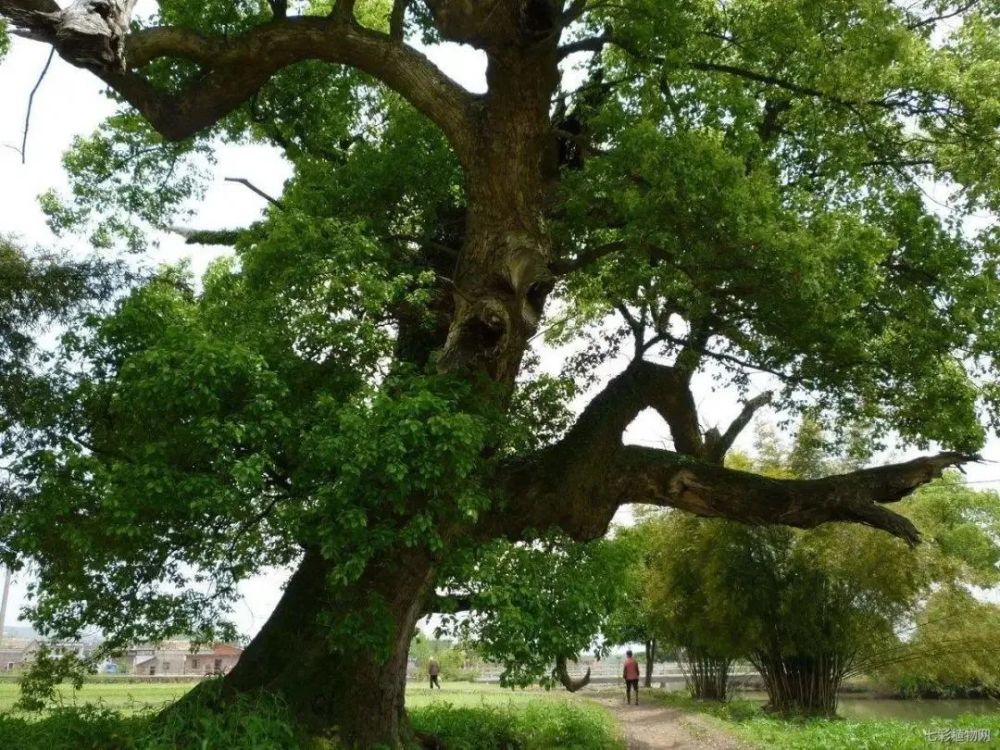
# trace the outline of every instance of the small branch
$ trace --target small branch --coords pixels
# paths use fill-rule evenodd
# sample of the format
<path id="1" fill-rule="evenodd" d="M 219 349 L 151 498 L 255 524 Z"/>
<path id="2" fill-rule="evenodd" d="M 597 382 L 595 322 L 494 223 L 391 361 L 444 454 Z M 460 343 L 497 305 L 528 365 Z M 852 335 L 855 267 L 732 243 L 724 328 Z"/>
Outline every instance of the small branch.
<path id="1" fill-rule="evenodd" d="M 772 391 L 767 391 L 746 402 L 740 414 L 730 425 L 724 433 L 719 434 L 717 430 L 711 430 L 706 436 L 707 460 L 714 463 L 721 463 L 737 438 L 749 423 L 757 411 L 770 403 L 773 397 Z"/>
<path id="2" fill-rule="evenodd" d="M 55 52 L 55 48 L 51 48 L 50 52 L 44 67 L 36 83 L 29 96 L 24 128 L 22 143 L 20 151 L 22 160 L 22 164 L 26 164 L 26 146 L 28 138 L 34 98 L 46 75 L 52 62 Z"/>
<path id="3" fill-rule="evenodd" d="M 167 230 L 184 238 L 187 244 L 230 246 L 235 245 L 240 235 L 245 230 L 237 229 L 201 230 L 184 227 L 172 226 Z"/>
<path id="4" fill-rule="evenodd" d="M 712 351 L 706 346 L 696 346 L 690 339 L 684 339 L 660 332 L 659 337 L 663 340 L 679 346 L 691 346 L 705 356 L 712 358 L 718 361 L 728 363 L 736 367 L 750 369 L 771 374 L 787 383 L 798 383 L 802 382 L 800 377 L 762 365 L 751 362 L 723 352 Z"/>
<path id="5" fill-rule="evenodd" d="M 916 30 L 924 27 L 930 25 L 959 16 L 970 10 L 979 4 L 980 0 L 972 0 L 955 9 L 954 11 L 924 18 L 907 25 L 908 30 Z"/>
<path id="6" fill-rule="evenodd" d="M 260 189 L 253 184 L 246 178 L 238 178 L 226 177 L 224 181 L 238 183 L 243 185 L 261 197 L 265 199 L 280 210 L 285 210 L 285 204 L 281 201 L 273 197 Z"/>
<path id="7" fill-rule="evenodd" d="M 623 241 L 615 241 L 580 251 L 575 258 L 556 260 L 549 267 L 553 274 L 560 276 L 565 275 L 581 269 L 607 256 L 625 249 L 628 245 Z"/>
<path id="8" fill-rule="evenodd" d="M 392 234 L 384 237 L 384 241 L 407 243 L 411 243 L 427 249 L 441 253 L 450 259 L 458 260 L 459 252 L 456 248 L 434 240 L 416 235 L 404 234 Z"/>
<path id="9" fill-rule="evenodd" d="M 268 518 L 280 503 L 293 497 L 291 483 L 283 476 L 268 472 L 269 477 L 282 490 L 271 498 L 263 508 L 239 526 L 233 536 L 223 559 L 227 561 L 231 559 L 239 542 L 252 529 Z"/>
<path id="10" fill-rule="evenodd" d="M 558 50 L 559 59 L 564 59 L 573 54 L 581 52 L 588 52 L 599 53 L 611 40 L 611 35 L 606 32 L 600 36 L 581 39 L 562 45 Z"/>
<path id="11" fill-rule="evenodd" d="M 646 324 L 644 318 L 636 319 L 624 304 L 616 304 L 615 308 L 623 318 L 633 334 L 634 342 L 634 360 L 640 360 L 642 356 L 643 348 L 645 337 Z"/>
<path id="12" fill-rule="evenodd" d="M 395 42 L 400 42 L 404 39 L 405 16 L 411 0 L 394 0 L 390 16 L 390 36 Z"/>

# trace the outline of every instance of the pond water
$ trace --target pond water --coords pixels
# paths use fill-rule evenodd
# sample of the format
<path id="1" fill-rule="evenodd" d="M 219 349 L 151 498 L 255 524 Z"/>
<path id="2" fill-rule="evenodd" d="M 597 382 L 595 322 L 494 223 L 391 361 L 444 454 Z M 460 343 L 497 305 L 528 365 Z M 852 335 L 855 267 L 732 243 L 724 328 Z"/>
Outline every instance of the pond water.
<path id="1" fill-rule="evenodd" d="M 890 719 L 906 721 L 914 721 L 935 718 L 952 718 L 965 714 L 991 714 L 1000 713 L 1000 701 L 984 699 L 946 699 L 936 700 L 872 698 L 861 695 L 847 695 L 840 698 L 838 706 L 838 715 L 853 720 Z M 755 692 L 735 692 L 734 696 L 765 704 L 767 694 Z"/>

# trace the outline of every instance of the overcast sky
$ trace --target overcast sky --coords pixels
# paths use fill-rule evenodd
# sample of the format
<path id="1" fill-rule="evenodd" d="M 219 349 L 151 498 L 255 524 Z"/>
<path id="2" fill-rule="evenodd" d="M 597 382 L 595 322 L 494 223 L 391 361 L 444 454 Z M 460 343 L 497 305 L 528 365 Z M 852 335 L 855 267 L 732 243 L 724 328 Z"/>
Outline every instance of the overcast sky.
<path id="1" fill-rule="evenodd" d="M 29 93 L 36 82 L 49 54 L 46 46 L 18 39 L 0 69 L 0 222 L 0 233 L 18 235 L 27 246 L 73 248 L 73 240 L 55 238 L 47 227 L 37 201 L 39 193 L 68 185 L 60 161 L 75 135 L 88 135 L 113 109 L 96 77 L 55 59 L 34 100 L 25 164 L 21 164 L 20 148 Z M 227 146 L 218 149 L 214 178 L 190 225 L 199 228 L 227 228 L 247 225 L 261 216 L 265 201 L 242 187 L 222 180 L 226 177 L 245 177 L 271 195 L 278 195 L 291 170 L 276 150 L 261 147 Z M 250 636 L 260 628 L 276 602 L 287 573 L 273 570 L 242 585 L 244 598 L 235 615 L 241 631 Z M 449 73 L 469 89 L 479 91 L 485 89 L 484 59 L 473 50 L 449 45 L 430 54 Z M 153 263 L 189 260 L 195 272 L 200 272 L 221 249 L 186 246 L 179 237 L 164 234 L 149 260 Z M 706 382 L 695 389 L 707 426 L 726 425 L 739 410 L 734 394 L 714 393 Z M 658 416 L 649 411 L 640 416 L 627 433 L 628 441 L 657 446 L 669 446 L 667 427 Z M 24 600 L 25 577 L 20 575 L 13 586 L 7 625 L 22 624 L 16 614 Z M 1000 477 L 1000 466 L 986 463 L 968 467 L 969 480 L 980 482 Z M 1000 458 L 1000 442 L 993 438 L 984 452 L 987 458 Z M 770 387 L 767 377 L 759 376 L 752 390 L 759 392 Z"/>

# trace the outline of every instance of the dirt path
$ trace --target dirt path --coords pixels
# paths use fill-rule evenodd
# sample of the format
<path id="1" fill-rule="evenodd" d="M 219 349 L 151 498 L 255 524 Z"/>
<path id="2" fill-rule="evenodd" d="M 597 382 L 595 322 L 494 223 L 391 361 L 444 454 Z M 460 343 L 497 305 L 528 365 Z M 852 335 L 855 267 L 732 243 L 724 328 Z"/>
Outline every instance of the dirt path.
<path id="1" fill-rule="evenodd" d="M 629 750 L 746 750 L 746 746 L 713 726 L 700 715 L 649 703 L 628 706 L 621 698 L 602 697 L 594 700 L 609 709 L 617 719 L 627 740 Z"/>

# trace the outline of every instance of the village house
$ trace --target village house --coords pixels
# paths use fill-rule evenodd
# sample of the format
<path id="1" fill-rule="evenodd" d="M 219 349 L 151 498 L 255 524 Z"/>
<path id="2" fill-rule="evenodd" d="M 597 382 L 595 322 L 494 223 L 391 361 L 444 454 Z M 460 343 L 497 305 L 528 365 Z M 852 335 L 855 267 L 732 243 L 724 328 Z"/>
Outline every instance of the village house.
<path id="1" fill-rule="evenodd" d="M 6 639 L 0 646 L 0 672 L 11 672 L 19 669 L 29 657 L 27 656 L 30 645 L 30 641 L 22 640 Z"/>
<path id="2" fill-rule="evenodd" d="M 0 644 L 0 672 L 9 672 L 16 671 L 25 667 L 34 659 L 35 652 L 44 644 L 40 640 L 14 639 L 6 638 Z M 48 644 L 49 649 L 58 654 L 75 653 L 82 657 L 88 656 L 94 648 L 94 643 L 57 642 Z"/>
<path id="3" fill-rule="evenodd" d="M 188 641 L 168 641 L 160 644 L 145 644 L 128 649 L 122 657 L 116 660 L 119 672 L 140 676 L 200 676 L 225 674 L 234 667 L 242 653 L 242 649 L 232 644 L 222 644 L 206 645 L 193 652 Z"/>
<path id="4" fill-rule="evenodd" d="M 169 641 L 158 645 L 144 644 L 127 649 L 121 656 L 107 660 L 98 671 L 107 674 L 125 674 L 150 677 L 163 676 L 200 676 L 225 674 L 234 667 L 243 651 L 236 645 L 226 644 L 205 645 L 192 653 L 190 641 Z M 17 639 L 5 639 L 0 645 L 0 673 L 17 671 L 28 666 L 43 643 L 37 640 Z M 84 657 L 89 655 L 95 644 L 61 643 L 50 647 L 59 653 L 75 652 Z"/>

